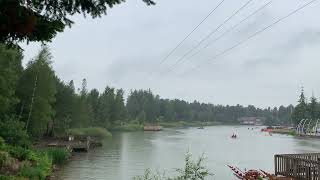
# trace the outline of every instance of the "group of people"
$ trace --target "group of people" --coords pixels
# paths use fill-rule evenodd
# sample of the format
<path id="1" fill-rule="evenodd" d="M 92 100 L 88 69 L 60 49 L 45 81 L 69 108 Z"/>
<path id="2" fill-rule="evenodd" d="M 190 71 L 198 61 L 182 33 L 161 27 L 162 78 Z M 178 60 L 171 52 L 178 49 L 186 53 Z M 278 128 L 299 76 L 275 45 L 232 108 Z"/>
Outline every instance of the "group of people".
<path id="1" fill-rule="evenodd" d="M 237 135 L 233 133 L 231 137 L 232 138 L 237 138 Z"/>

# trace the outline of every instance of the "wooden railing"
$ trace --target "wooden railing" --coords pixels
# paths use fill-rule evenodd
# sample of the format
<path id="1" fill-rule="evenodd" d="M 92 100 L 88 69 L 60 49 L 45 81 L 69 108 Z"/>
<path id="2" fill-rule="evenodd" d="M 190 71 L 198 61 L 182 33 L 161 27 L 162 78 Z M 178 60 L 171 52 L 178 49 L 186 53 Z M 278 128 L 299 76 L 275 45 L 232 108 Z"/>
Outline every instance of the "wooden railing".
<path id="1" fill-rule="evenodd" d="M 291 177 L 302 180 L 320 180 L 320 153 L 314 153 L 310 154 L 289 154 L 275 155 L 275 175 L 280 175 L 288 177 Z"/>

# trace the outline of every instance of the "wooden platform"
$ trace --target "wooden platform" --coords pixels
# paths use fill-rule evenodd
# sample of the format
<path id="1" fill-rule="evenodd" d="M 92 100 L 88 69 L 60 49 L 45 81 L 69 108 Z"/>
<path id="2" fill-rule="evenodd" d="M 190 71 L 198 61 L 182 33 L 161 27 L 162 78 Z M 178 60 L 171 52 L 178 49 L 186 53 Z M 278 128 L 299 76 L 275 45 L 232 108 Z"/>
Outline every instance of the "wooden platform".
<path id="1" fill-rule="evenodd" d="M 40 146 L 45 147 L 51 147 L 56 148 L 54 147 L 61 148 L 66 148 L 74 152 L 85 152 L 89 151 L 91 146 L 95 147 L 100 146 L 102 146 L 101 142 L 98 142 L 93 139 L 89 137 L 85 138 L 75 139 L 70 141 L 62 139 L 48 139 Z"/>
<path id="2" fill-rule="evenodd" d="M 310 153 L 306 154 L 289 154 L 275 155 L 275 175 L 280 175 L 288 177 L 290 177 L 301 180 L 320 180 L 320 153 Z"/>

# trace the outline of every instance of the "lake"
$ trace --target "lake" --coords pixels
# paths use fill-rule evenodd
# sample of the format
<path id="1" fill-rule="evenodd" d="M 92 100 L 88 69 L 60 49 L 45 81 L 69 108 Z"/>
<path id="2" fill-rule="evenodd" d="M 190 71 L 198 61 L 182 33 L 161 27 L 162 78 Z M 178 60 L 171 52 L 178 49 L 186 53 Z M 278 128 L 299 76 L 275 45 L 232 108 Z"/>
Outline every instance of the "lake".
<path id="1" fill-rule="evenodd" d="M 215 174 L 212 179 L 225 180 L 231 180 L 235 179 L 232 174 L 227 165 L 236 165 L 241 169 L 248 168 L 262 169 L 273 173 L 273 162 L 274 154 L 291 153 L 320 152 L 320 140 L 312 139 L 303 139 L 290 136 L 273 134 L 272 137 L 265 133 L 260 132 L 261 127 L 234 126 L 213 126 L 202 129 L 193 128 L 175 129 L 168 129 L 158 132 L 126 132 L 114 134 L 113 138 L 106 141 L 103 147 L 92 150 L 88 153 L 84 153 L 78 154 L 58 172 L 61 179 L 70 180 L 128 180 L 137 175 L 142 175 L 145 169 L 150 168 L 154 170 L 165 171 L 167 175 L 174 173 L 174 168 L 178 168 L 183 167 L 186 152 L 189 151 L 192 155 L 193 159 L 196 159 L 204 153 L 207 167 Z M 235 132 L 240 138 L 234 139 L 229 137 Z"/>

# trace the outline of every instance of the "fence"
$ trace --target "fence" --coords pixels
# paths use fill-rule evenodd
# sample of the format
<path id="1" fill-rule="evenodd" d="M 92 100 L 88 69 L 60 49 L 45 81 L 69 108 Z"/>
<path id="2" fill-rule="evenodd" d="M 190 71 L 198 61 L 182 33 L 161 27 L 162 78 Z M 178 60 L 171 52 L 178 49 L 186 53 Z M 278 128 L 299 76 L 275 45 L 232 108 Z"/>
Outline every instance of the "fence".
<path id="1" fill-rule="evenodd" d="M 296 179 L 303 180 L 320 180 L 320 153 L 310 153 L 308 154 L 289 154 L 275 155 L 275 175 L 280 175 L 288 177 L 292 177 Z"/>

